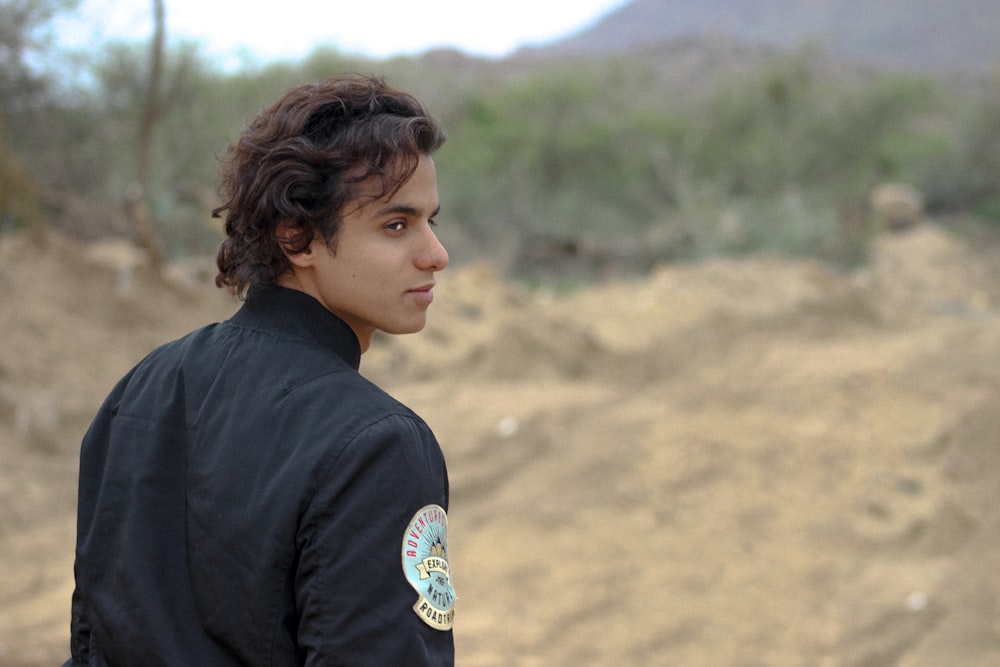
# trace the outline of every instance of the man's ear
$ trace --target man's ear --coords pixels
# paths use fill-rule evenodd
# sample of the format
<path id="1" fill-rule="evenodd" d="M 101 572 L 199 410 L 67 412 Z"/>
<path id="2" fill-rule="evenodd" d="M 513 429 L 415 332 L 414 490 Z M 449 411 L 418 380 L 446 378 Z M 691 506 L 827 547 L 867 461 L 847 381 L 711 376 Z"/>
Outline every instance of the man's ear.
<path id="1" fill-rule="evenodd" d="M 312 242 L 305 244 L 308 232 L 302 226 L 283 219 L 278 225 L 275 231 L 276 238 L 285 256 L 294 267 L 304 268 L 311 265 L 314 257 Z M 289 249 L 297 249 L 302 248 L 300 252 L 293 252 Z"/>

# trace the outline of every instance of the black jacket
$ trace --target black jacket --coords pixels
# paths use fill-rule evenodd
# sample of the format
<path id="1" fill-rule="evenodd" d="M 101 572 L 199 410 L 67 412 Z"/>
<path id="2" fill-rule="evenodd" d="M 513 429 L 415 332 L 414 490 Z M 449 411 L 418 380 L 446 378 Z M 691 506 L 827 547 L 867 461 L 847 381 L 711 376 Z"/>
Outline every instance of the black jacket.
<path id="1" fill-rule="evenodd" d="M 444 514 L 448 504 L 447 472 L 439 445 L 423 420 L 358 374 L 360 347 L 352 331 L 314 299 L 298 291 L 276 288 L 253 295 L 230 321 L 204 328 L 156 350 L 120 381 L 100 410 L 82 443 L 71 646 L 74 665 L 208 666 L 243 665 L 447 665 L 453 664 L 452 604 Z"/>

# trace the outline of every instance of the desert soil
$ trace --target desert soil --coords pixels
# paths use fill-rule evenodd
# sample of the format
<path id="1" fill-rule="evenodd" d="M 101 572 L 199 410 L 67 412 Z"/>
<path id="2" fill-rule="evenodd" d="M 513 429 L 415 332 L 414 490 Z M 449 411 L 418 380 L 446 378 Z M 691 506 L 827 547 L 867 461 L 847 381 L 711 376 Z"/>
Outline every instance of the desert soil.
<path id="1" fill-rule="evenodd" d="M 464 667 L 594 665 L 995 667 L 1000 661 L 1000 264 L 996 250 L 962 241 L 930 222 L 877 240 L 868 267 L 847 273 L 815 262 L 761 257 L 663 266 L 643 280 L 617 280 L 562 293 L 520 289 L 483 263 L 451 268 L 442 275 L 428 326 L 422 335 L 377 339 L 361 370 L 427 418 L 446 451 L 452 483 L 451 555 L 459 597 L 455 629 L 458 663 Z M 43 240 L 14 233 L 0 237 L 0 666 L 56 665 L 67 658 L 78 444 L 96 408 L 115 381 L 153 346 L 233 313 L 237 305 L 213 288 L 207 266 L 187 267 L 200 282 L 158 281 L 119 254 L 49 234 Z"/>

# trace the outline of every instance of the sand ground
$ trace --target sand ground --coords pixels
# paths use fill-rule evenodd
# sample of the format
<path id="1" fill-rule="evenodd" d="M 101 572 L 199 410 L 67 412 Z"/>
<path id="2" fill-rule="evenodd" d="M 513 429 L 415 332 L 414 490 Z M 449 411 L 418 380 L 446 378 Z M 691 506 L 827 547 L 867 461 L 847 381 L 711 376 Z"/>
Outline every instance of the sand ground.
<path id="1" fill-rule="evenodd" d="M 847 274 L 813 262 L 758 258 L 663 266 L 643 281 L 618 280 L 566 293 L 528 291 L 505 282 L 485 263 L 443 273 L 427 330 L 418 336 L 377 339 L 361 369 L 425 417 L 442 441 L 452 478 L 451 553 L 459 597 L 456 621 L 457 663 L 465 667 L 594 665 L 994 667 L 1000 663 L 1000 287 L 998 253 L 960 241 L 931 223 L 879 239 L 868 268 Z M 148 350 L 201 324 L 227 317 L 237 305 L 210 287 L 159 283 L 114 253 L 49 234 L 43 242 L 19 234 L 0 239 L 0 667 L 56 665 L 67 656 L 78 444 L 90 418 L 113 383 Z"/>

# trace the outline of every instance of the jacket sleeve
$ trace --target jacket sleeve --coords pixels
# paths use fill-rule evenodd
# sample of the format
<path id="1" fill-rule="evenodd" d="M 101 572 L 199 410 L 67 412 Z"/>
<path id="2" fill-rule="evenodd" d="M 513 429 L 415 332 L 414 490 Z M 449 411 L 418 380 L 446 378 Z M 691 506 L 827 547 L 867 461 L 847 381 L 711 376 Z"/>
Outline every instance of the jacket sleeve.
<path id="1" fill-rule="evenodd" d="M 295 584 L 298 619 L 298 640 L 307 665 L 453 665 L 454 653 L 450 613 L 445 624 L 437 617 L 429 619 L 419 609 L 423 593 L 416 588 L 425 572 L 407 571 L 406 545 L 414 518 L 435 507 L 443 518 L 448 504 L 447 472 L 439 446 L 427 426 L 413 415 L 391 415 L 369 426 L 353 437 L 322 477 L 320 487 L 303 515 L 297 539 L 298 561 Z M 447 561 L 447 537 L 433 549 L 444 562 L 427 582 L 434 581 L 452 592 Z"/>

